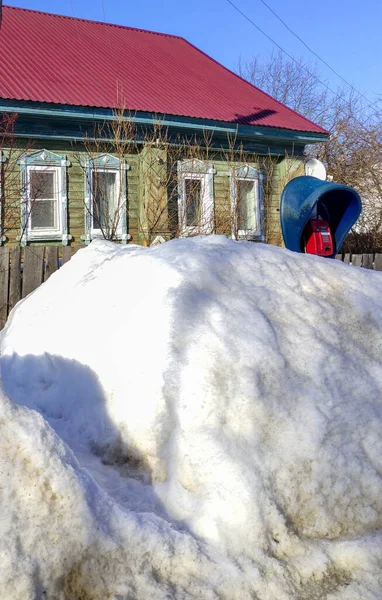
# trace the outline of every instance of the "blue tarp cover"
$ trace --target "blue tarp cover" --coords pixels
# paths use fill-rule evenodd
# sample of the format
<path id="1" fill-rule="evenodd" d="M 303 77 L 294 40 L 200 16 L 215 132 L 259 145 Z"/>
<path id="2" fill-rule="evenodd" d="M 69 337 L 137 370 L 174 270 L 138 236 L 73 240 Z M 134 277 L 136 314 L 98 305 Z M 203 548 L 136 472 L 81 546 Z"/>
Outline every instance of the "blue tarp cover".
<path id="1" fill-rule="evenodd" d="M 311 176 L 301 176 L 290 181 L 284 189 L 281 196 L 280 213 L 281 227 L 285 245 L 290 250 L 303 253 L 302 236 L 305 227 L 309 219 L 314 217 L 317 209 L 319 215 L 329 222 L 333 237 L 334 247 L 333 258 L 339 250 L 347 234 L 358 218 L 362 209 L 360 195 L 352 188 L 345 185 L 324 181 Z"/>

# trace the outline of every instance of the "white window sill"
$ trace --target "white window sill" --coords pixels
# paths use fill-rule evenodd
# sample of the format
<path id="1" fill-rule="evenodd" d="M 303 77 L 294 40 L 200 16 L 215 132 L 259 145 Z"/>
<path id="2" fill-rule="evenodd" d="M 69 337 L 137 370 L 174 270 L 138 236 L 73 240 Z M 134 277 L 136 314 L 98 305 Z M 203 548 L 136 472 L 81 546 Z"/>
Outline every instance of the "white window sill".
<path id="1" fill-rule="evenodd" d="M 239 240 L 247 240 L 251 241 L 253 240 L 260 241 L 262 240 L 264 236 L 262 232 L 261 231 L 243 230 L 239 230 L 237 236 Z"/>
<path id="2" fill-rule="evenodd" d="M 28 241 L 45 240 L 61 240 L 63 236 L 62 232 L 43 232 L 39 233 L 30 234 L 32 233 L 26 233 L 23 235 L 18 237 L 17 239 L 24 239 Z"/>

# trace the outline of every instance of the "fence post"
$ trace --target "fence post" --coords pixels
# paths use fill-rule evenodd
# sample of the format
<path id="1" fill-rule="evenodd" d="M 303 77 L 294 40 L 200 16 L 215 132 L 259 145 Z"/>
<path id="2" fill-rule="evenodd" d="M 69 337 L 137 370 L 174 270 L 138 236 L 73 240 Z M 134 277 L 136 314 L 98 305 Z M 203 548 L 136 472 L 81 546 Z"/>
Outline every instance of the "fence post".
<path id="1" fill-rule="evenodd" d="M 378 271 L 382 271 L 382 254 L 377 254 L 375 255 L 374 266 L 374 270 Z"/>
<path id="2" fill-rule="evenodd" d="M 354 266 L 361 267 L 362 263 L 362 255 L 360 254 L 353 254 L 352 257 L 352 266 Z"/>
<path id="3" fill-rule="evenodd" d="M 71 246 L 64 246 L 62 252 L 62 264 L 64 264 L 70 260 L 72 255 L 72 250 Z"/>
<path id="4" fill-rule="evenodd" d="M 21 298 L 21 272 L 20 268 L 21 258 L 21 251 L 19 246 L 17 246 L 12 248 L 11 255 L 10 285 L 9 288 L 9 313 Z"/>
<path id="5" fill-rule="evenodd" d="M 371 254 L 363 254 L 362 257 L 362 267 L 369 269 L 372 269 L 373 261 L 373 255 Z"/>
<path id="6" fill-rule="evenodd" d="M 4 327 L 8 314 L 8 305 L 9 283 L 9 272 L 10 268 L 9 261 L 10 252 L 9 251 L 9 247 L 0 247 L 0 330 Z"/>

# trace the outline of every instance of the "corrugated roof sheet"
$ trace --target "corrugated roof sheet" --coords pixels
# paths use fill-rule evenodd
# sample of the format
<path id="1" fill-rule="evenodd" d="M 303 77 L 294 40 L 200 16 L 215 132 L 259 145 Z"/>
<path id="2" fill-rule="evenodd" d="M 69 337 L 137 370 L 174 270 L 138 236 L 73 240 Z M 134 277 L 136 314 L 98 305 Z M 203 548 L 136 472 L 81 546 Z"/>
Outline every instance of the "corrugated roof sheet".
<path id="1" fill-rule="evenodd" d="M 5 6 L 0 34 L 0 98 L 107 108 L 125 107 L 130 110 L 281 128 L 306 132 L 325 132 L 322 128 L 294 112 L 239 77 L 199 50 L 183 38 L 125 27 Z"/>

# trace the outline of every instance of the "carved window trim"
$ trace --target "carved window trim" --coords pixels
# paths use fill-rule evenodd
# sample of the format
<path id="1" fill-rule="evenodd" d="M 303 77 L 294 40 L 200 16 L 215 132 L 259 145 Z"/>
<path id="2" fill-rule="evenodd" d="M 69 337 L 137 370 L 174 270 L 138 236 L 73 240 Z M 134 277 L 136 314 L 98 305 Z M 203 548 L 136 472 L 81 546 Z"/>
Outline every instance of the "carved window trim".
<path id="1" fill-rule="evenodd" d="M 80 163 L 85 172 L 85 234 L 81 237 L 87 245 L 94 239 L 102 239 L 105 237 L 101 229 L 95 229 L 93 226 L 94 217 L 93 204 L 94 200 L 93 195 L 93 182 L 94 174 L 98 172 L 105 172 L 116 173 L 116 178 L 117 194 L 121 205 L 117 207 L 120 212 L 115 234 L 112 239 L 126 243 L 132 238 L 127 232 L 127 172 L 130 168 L 130 165 L 109 154 L 104 154 L 94 158 L 86 158 Z"/>
<path id="2" fill-rule="evenodd" d="M 58 155 L 44 149 L 33 153 L 23 155 L 19 160 L 21 175 L 21 232 L 17 239 L 18 239 L 24 247 L 28 242 L 39 241 L 61 240 L 62 245 L 67 245 L 72 237 L 68 232 L 68 207 L 67 184 L 67 168 L 71 163 L 67 160 L 65 155 Z M 55 173 L 57 200 L 57 228 L 48 228 L 44 230 L 33 230 L 31 226 L 31 211 L 33 200 L 30 193 L 30 178 L 32 170 L 40 170 Z"/>
<path id="3" fill-rule="evenodd" d="M 202 234 L 210 234 L 214 232 L 214 176 L 216 172 L 212 165 L 196 159 L 190 160 L 178 161 L 177 167 L 178 177 L 178 217 L 180 236 L 190 236 Z M 191 180 L 201 181 L 201 217 L 198 226 L 189 226 L 187 223 L 187 212 L 186 181 Z"/>
<path id="4" fill-rule="evenodd" d="M 264 180 L 265 176 L 260 170 L 248 165 L 242 165 L 230 170 L 228 174 L 230 178 L 230 194 L 232 222 L 232 237 L 234 238 L 261 241 L 265 241 L 264 222 L 264 197 L 262 181 Z M 255 194 L 255 212 L 256 226 L 248 229 L 238 229 L 238 208 L 237 204 L 238 184 L 241 181 L 248 181 L 253 182 Z"/>

